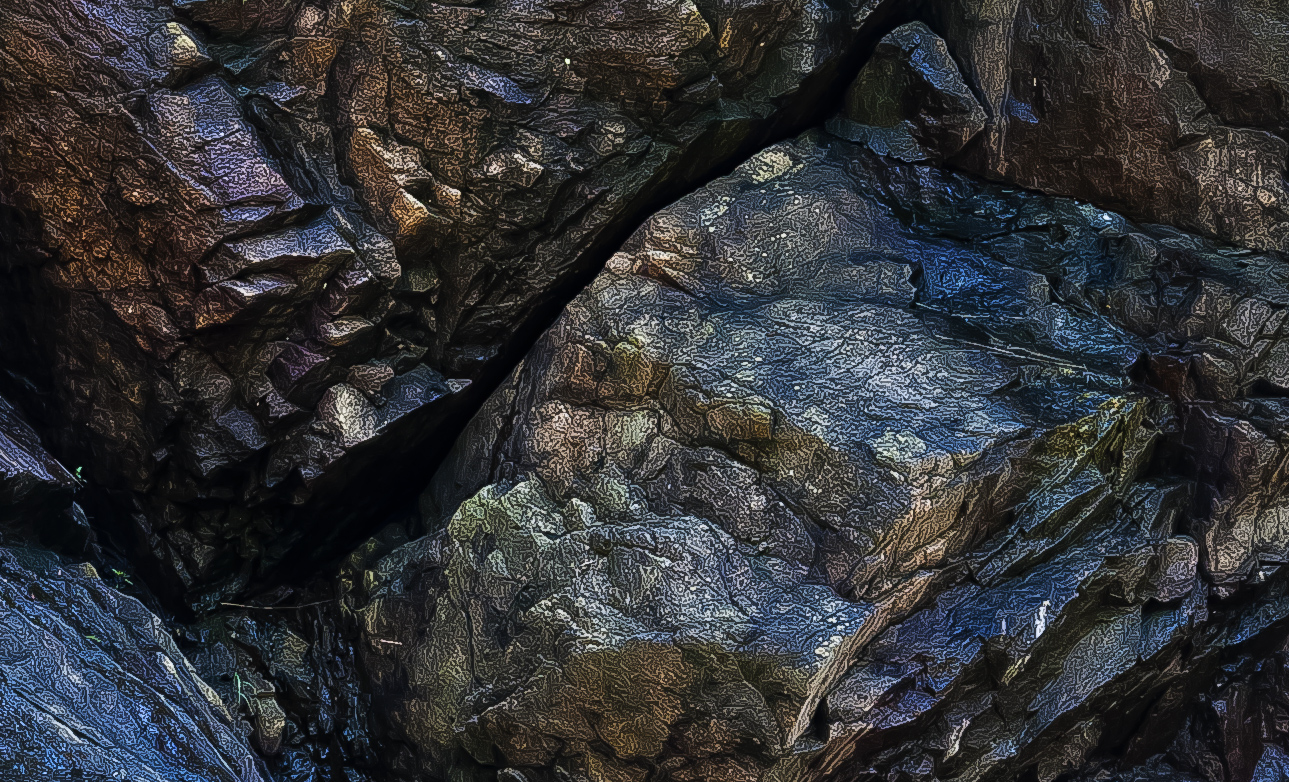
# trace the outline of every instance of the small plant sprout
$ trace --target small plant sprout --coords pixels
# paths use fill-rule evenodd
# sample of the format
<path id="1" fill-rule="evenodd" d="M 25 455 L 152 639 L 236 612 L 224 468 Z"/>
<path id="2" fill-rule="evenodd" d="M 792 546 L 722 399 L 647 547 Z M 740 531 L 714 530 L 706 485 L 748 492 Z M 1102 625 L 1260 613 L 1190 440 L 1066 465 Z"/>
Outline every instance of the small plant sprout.
<path id="1" fill-rule="evenodd" d="M 243 692 L 243 681 L 239 673 L 234 672 L 234 681 L 236 692 L 236 699 L 239 704 L 244 703 L 248 711 L 253 711 L 252 703 L 247 695 Z"/>

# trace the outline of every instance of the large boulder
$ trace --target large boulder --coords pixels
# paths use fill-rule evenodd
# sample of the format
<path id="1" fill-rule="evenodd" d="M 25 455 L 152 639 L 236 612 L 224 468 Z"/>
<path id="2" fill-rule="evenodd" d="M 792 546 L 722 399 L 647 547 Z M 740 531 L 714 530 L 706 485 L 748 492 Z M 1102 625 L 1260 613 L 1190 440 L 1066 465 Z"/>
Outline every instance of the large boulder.
<path id="1" fill-rule="evenodd" d="M 489 487 L 462 505 L 443 536 L 422 538 L 394 551 L 367 572 L 367 606 L 359 613 L 364 639 L 364 662 L 375 688 L 374 708 L 394 730 L 383 739 L 402 751 L 390 758 L 393 769 L 406 775 L 456 773 L 458 778 L 486 778 L 484 766 L 556 770 L 577 779 L 643 779 L 651 766 L 670 779 L 702 780 L 759 778 L 809 730 L 816 706 L 857 646 L 863 646 L 898 604 L 844 601 L 825 585 L 804 583 L 789 564 L 751 548 L 709 519 L 652 513 L 640 489 L 605 477 L 583 496 L 561 501 L 537 478 L 507 488 Z"/>
<path id="2" fill-rule="evenodd" d="M 233 726 L 221 699 L 197 675 L 178 649 L 162 622 L 137 600 L 104 585 L 90 565 L 72 565 L 37 550 L 0 548 L 0 756 L 0 778 L 8 782 L 55 780 L 166 782 L 265 782 L 262 764 Z"/>
<path id="3" fill-rule="evenodd" d="M 271 0 L 120 0 L 67 6 L 16 0 L 0 19 L 0 136 L 0 178 L 7 270 L 0 291 L 15 338 L 4 343 L 4 359 L 24 381 L 12 384 L 56 437 L 55 451 L 115 495 L 133 545 L 173 596 L 228 595 L 285 561 L 298 573 L 345 547 L 347 524 L 366 525 L 416 488 L 403 479 L 449 446 L 464 406 L 505 372 L 528 338 L 652 204 L 823 108 L 820 98 L 900 3 L 781 0 L 391 4 L 366 0 L 311 3 Z"/>
<path id="4" fill-rule="evenodd" d="M 573 303 L 473 421 L 421 502 L 427 521 L 445 526 L 372 562 L 349 596 L 365 639 L 361 649 L 398 769 L 410 775 L 444 764 L 461 775 L 521 779 L 1013 779 L 1031 772 L 1049 780 L 1130 749 L 1137 763 L 1165 750 L 1224 660 L 1284 641 L 1286 610 L 1277 480 L 1279 399 L 1265 396 L 1278 376 L 1286 276 L 1279 258 L 1220 246 L 1171 229 L 1138 226 L 1113 212 L 880 158 L 856 145 L 814 132 L 771 148 L 649 220 Z"/>
<path id="5" fill-rule="evenodd" d="M 0 778 L 287 781 L 649 782 L 1271 780 L 1289 767 L 1289 325 L 1286 5 L 1265 0 L 520 0 L 390 3 L 379 0 L 11 0 L 0 15 L 0 365 L 0 434 Z M 185 618 L 186 664 L 162 619 L 95 579 L 93 569 L 15 546 L 23 540 L 139 570 Z M 397 521 L 345 559 L 336 581 L 330 565 L 394 509 Z M 654 209 L 742 159 L 738 168 L 631 229 Z M 452 446 L 413 518 L 409 501 Z M 821 129 L 749 154 L 841 110 Z"/>

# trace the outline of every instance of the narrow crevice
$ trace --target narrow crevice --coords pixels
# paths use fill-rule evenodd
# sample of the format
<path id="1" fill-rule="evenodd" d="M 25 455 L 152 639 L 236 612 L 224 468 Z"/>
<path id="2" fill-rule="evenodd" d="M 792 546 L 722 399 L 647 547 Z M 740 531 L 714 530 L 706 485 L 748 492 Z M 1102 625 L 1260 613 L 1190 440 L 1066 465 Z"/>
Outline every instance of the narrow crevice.
<path id="1" fill-rule="evenodd" d="M 732 151 L 714 163 L 709 153 L 729 123 L 714 123 L 701 137 L 689 141 L 688 150 L 666 170 L 672 174 L 668 180 L 652 183 L 621 215 L 603 228 L 582 257 L 585 261 L 514 329 L 464 392 L 437 404 L 446 407 L 430 415 L 438 421 L 424 436 L 395 455 L 398 464 L 391 469 L 391 459 L 380 459 L 347 484 L 359 488 L 367 498 L 382 497 L 364 506 L 364 516 L 341 524 L 343 532 L 327 542 L 328 559 L 300 556 L 317 550 L 320 542 L 316 537 L 305 541 L 284 559 L 297 565 L 260 582 L 255 588 L 265 589 L 305 581 L 330 572 L 347 551 L 383 527 L 392 509 L 411 505 L 444 461 L 467 425 L 569 304 L 602 270 L 611 256 L 657 211 L 727 175 L 760 151 L 819 125 L 841 106 L 845 91 L 868 60 L 878 41 L 892 30 L 916 18 L 924 3 L 920 0 L 912 3 L 884 3 L 866 19 L 835 66 L 813 73 L 787 101 L 790 105 L 750 134 Z M 446 515 L 454 509 L 442 508 Z"/>

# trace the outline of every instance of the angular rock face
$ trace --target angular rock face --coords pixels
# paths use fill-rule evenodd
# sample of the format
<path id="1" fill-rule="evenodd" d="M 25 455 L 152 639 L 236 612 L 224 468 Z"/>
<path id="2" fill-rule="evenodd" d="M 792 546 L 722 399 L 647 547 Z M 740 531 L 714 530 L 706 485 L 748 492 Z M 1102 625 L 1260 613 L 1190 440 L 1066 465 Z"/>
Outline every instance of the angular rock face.
<path id="1" fill-rule="evenodd" d="M 229 716 L 218 696 L 201 681 L 177 649 L 161 621 L 136 600 L 106 587 L 88 565 L 72 566 L 34 550 L 0 549 L 0 591 L 4 604 L 0 620 L 0 780 L 124 779 L 155 782 L 184 779 L 206 782 L 264 782 L 261 763 L 230 725 Z"/>
<path id="2" fill-rule="evenodd" d="M 1156 3 L 1047 0 L 949 0 L 929 4 L 929 12 L 990 112 L 988 128 L 956 164 L 990 177 L 1055 194 L 1073 196 L 1150 221 L 1166 223 L 1258 249 L 1289 250 L 1289 201 L 1283 177 L 1285 154 L 1285 11 L 1281 5 L 1256 0 L 1216 3 L 1170 0 Z"/>
<path id="3" fill-rule="evenodd" d="M 1289 95 L 1289 63 L 1284 56 L 1289 40 L 1289 33 L 1284 24 L 1284 10 L 1276 4 L 1255 0 L 1229 3 L 1199 4 L 1170 0 L 1159 6 L 1155 16 L 1157 45 L 1164 49 L 1176 67 L 1186 73 L 1211 111 L 1227 124 L 1260 128 L 1284 138 L 1289 134 L 1289 115 L 1285 100 Z"/>
<path id="4" fill-rule="evenodd" d="M 8 347 L 9 359 L 50 396 L 31 396 L 44 421 L 59 422 L 57 451 L 79 462 L 124 504 L 135 545 L 178 590 L 233 592 L 286 558 L 302 571 L 317 556 L 336 555 L 344 522 L 372 518 L 371 496 L 397 498 L 405 460 L 393 458 L 451 421 L 470 382 L 501 375 L 508 351 L 645 206 L 811 111 L 854 44 L 896 10 L 895 3 L 750 2 L 508 3 L 487 6 L 185 0 L 171 5 L 124 0 L 73 8 L 20 0 L 0 20 L 0 76 L 9 97 L 0 111 L 0 134 L 24 142 L 0 150 L 0 186 L 12 271 L 4 277 L 5 308 L 24 337 Z"/>
<path id="5" fill-rule="evenodd" d="M 880 154 L 908 162 L 939 161 L 956 153 L 984 129 L 987 117 L 950 56 L 946 44 L 920 21 L 900 27 L 882 40 L 847 93 L 842 115 L 830 121 L 829 129 L 838 135 L 866 145 Z"/>
<path id="6" fill-rule="evenodd" d="M 1010 470 L 1009 459 L 1064 464 L 1122 426 L 1148 447 L 1156 403 L 1126 393 L 1128 368 L 1145 348 L 1139 338 L 1053 301 L 1047 275 L 1062 271 L 1054 251 L 1048 267 L 1027 258 L 1030 268 L 1000 265 L 991 258 L 1002 251 L 971 246 L 973 234 L 994 233 L 1002 199 L 986 204 L 978 217 L 968 197 L 939 187 L 971 188 L 965 180 L 938 181 L 930 169 L 890 169 L 905 178 L 892 181 L 872 157 L 857 157 L 873 168 L 853 175 L 842 164 L 810 166 L 795 147 L 774 147 L 743 165 L 736 174 L 651 220 L 558 324 L 519 372 L 534 379 L 497 395 L 493 403 L 511 406 L 480 419 L 517 422 L 507 441 L 497 446 L 486 433 L 471 433 L 454 468 L 477 483 L 535 474 L 567 491 L 607 461 L 642 486 L 657 483 L 653 501 L 717 514 L 748 537 L 810 564 L 804 524 L 822 528 L 818 568 L 843 595 L 873 593 L 917 570 L 927 556 L 957 550 L 979 532 L 963 519 L 989 519 L 1015 503 L 1044 472 Z M 956 242 L 906 230 L 900 219 L 912 210 L 965 212 Z M 737 489 L 758 492 L 775 521 L 750 522 Z M 1074 423 L 1059 453 L 1049 451 L 1041 433 Z M 1018 242 L 1031 221 L 1046 227 L 1047 214 L 1014 216 Z M 896 200 L 893 207 L 866 195 L 870 190 Z M 985 319 L 1001 310 L 1010 316 L 996 325 Z M 701 466 L 712 461 L 729 466 L 711 473 Z M 991 351 L 998 338 L 1013 346 Z"/>
<path id="7" fill-rule="evenodd" d="M 561 502 L 536 478 L 507 489 L 489 488 L 467 502 L 454 517 L 445 536 L 414 541 L 381 561 L 368 588 L 374 602 L 361 613 L 368 649 L 364 662 L 376 685 L 376 707 L 394 724 L 398 742 L 412 747 L 393 767 L 415 778 L 472 759 L 496 766 L 553 767 L 574 777 L 640 779 L 651 764 L 676 779 L 753 778 L 806 731 L 821 693 L 840 672 L 837 661 L 870 638 L 891 606 L 841 600 L 825 586 L 802 583 L 786 563 L 759 554 L 707 519 L 652 514 L 638 488 L 606 478 L 584 497 Z M 476 716 L 467 726 L 461 708 Z"/>
<path id="8" fill-rule="evenodd" d="M 423 503 L 428 516 L 450 516 L 444 531 L 400 547 L 372 566 L 356 602 L 376 709 L 385 713 L 404 773 L 447 765 L 519 779 L 960 779 L 1056 778 L 1118 751 L 1141 760 L 1166 749 L 1174 731 L 1142 718 L 1180 719 L 1221 660 L 1283 639 L 1284 584 L 1277 565 L 1289 550 L 1275 531 L 1280 488 L 1271 386 L 1283 304 L 1279 258 L 1220 248 L 1165 228 L 1142 228 L 1106 211 L 878 158 L 832 136 L 811 134 L 761 152 L 738 170 L 651 218 L 575 301 L 467 430 Z"/>

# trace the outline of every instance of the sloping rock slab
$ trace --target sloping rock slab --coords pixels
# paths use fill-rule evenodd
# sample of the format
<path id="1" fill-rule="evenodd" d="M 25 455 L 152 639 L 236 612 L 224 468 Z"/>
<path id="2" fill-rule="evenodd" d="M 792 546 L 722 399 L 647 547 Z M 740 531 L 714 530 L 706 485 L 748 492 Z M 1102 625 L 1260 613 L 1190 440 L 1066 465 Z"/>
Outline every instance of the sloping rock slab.
<path id="1" fill-rule="evenodd" d="M 229 716 L 217 695 L 198 676 L 178 650 L 160 620 L 135 599 L 118 593 L 101 582 L 90 565 L 67 565 L 51 555 L 32 550 L 0 549 L 0 752 L 0 778 L 7 781 L 50 780 L 169 782 L 264 782 L 266 776 L 243 738 L 231 729 Z"/>

